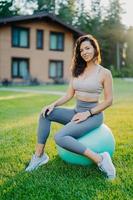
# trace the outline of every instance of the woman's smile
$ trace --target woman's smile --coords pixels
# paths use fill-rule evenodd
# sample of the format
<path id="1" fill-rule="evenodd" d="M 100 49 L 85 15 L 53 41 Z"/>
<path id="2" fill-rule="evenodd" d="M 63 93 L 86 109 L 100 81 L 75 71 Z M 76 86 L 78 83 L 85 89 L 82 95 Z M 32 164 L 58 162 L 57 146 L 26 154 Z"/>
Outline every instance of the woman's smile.
<path id="1" fill-rule="evenodd" d="M 92 59 L 93 58 L 93 54 L 86 54 L 81 57 L 86 61 L 88 61 Z"/>

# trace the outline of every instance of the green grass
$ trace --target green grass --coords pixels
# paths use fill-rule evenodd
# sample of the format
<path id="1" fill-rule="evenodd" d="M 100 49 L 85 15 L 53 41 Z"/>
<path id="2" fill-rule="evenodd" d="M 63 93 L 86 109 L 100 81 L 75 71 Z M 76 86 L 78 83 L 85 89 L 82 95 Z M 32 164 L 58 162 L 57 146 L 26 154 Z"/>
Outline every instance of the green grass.
<path id="1" fill-rule="evenodd" d="M 112 107 L 108 108 L 105 112 L 105 123 L 111 128 L 116 140 L 116 150 L 113 158 L 117 171 L 117 179 L 111 182 L 105 179 L 96 167 L 91 167 L 91 168 L 67 164 L 60 159 L 57 153 L 53 136 L 62 126 L 62 125 L 55 123 L 52 124 L 51 133 L 46 146 L 46 152 L 50 155 L 50 160 L 46 165 L 31 173 L 25 173 L 24 169 L 30 159 L 35 147 L 38 116 L 42 106 L 49 104 L 58 98 L 58 96 L 42 94 L 0 91 L 0 136 L 1 148 L 0 158 L 1 190 L 1 199 L 6 200 L 82 200 L 129 200 L 133 199 L 132 188 L 133 183 L 132 179 L 133 169 L 132 165 L 133 161 L 133 112 L 133 83 L 117 79 L 114 82 L 114 103 Z M 67 85 L 61 86 L 45 86 L 45 90 L 53 90 L 55 91 L 60 90 L 65 91 Z M 74 105 L 74 99 L 65 105 L 70 106 Z M 44 86 L 38 86 L 43 88 L 44 90 Z"/>

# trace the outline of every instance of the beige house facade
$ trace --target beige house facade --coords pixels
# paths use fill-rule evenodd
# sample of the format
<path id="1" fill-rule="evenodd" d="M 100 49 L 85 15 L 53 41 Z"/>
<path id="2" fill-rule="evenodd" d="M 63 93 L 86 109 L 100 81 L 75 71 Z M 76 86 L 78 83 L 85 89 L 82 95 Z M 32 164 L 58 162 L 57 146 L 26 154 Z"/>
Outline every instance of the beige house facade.
<path id="1" fill-rule="evenodd" d="M 46 13 L 39 13 L 34 15 L 28 16 L 16 16 L 9 18 L 1 19 L 0 22 L 0 83 L 5 79 L 17 83 L 24 82 L 31 79 L 37 79 L 41 83 L 52 83 L 53 81 L 62 82 L 68 82 L 70 77 L 70 69 L 71 61 L 73 53 L 73 49 L 75 40 L 81 35 L 83 35 L 83 33 L 69 25 L 65 24 L 60 20 L 56 17 L 50 14 Z"/>

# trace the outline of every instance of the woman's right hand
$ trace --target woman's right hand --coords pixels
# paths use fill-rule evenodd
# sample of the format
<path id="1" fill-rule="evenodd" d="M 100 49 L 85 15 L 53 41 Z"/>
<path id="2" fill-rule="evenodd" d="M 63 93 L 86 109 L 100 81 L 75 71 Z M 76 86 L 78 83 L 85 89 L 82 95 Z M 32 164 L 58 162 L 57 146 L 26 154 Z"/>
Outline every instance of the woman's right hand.
<path id="1" fill-rule="evenodd" d="M 53 110 L 55 106 L 56 105 L 52 104 L 50 105 L 49 105 L 45 107 L 43 107 L 41 113 L 43 116 L 44 117 L 47 115 L 45 114 L 49 115 Z"/>

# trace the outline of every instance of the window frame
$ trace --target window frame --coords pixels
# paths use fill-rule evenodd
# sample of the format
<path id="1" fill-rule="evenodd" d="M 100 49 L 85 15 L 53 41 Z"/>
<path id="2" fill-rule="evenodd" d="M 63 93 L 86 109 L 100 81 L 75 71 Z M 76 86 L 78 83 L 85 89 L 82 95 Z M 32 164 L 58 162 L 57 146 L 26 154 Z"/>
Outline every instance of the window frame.
<path id="1" fill-rule="evenodd" d="M 59 32 L 51 31 L 50 32 L 49 39 L 50 37 L 49 42 L 49 50 L 52 51 L 64 51 L 65 39 L 65 34 L 63 32 Z M 62 49 L 58 49 L 57 47 L 57 43 L 56 45 L 56 48 L 54 49 L 52 49 L 50 45 L 51 43 L 51 35 L 54 34 L 57 36 L 61 34 L 63 36 Z M 57 38 L 57 42 L 58 44 L 58 40 Z"/>
<path id="2" fill-rule="evenodd" d="M 30 48 L 30 29 L 26 27 L 14 26 L 12 26 L 11 35 L 11 41 L 12 47 L 21 48 Z M 27 31 L 27 38 L 28 36 L 27 41 L 28 41 L 27 46 L 20 46 L 20 34 L 21 30 L 23 30 Z M 18 38 L 19 36 L 18 41 L 18 45 L 14 45 L 13 42 L 13 30 L 16 29 L 19 31 L 19 35 Z"/>
<path id="3" fill-rule="evenodd" d="M 36 49 L 40 50 L 43 49 L 44 49 L 44 30 L 42 29 L 37 29 L 36 32 Z M 40 47 L 42 48 L 38 47 L 38 32 L 41 31 L 42 33 L 42 47 Z"/>
<path id="4" fill-rule="evenodd" d="M 49 60 L 49 64 L 48 73 L 48 77 L 51 79 L 60 79 L 64 77 L 64 61 L 62 60 Z M 62 76 L 60 77 L 54 76 L 56 77 L 51 77 L 50 74 L 50 64 L 51 62 L 55 62 L 56 64 L 56 75 L 57 73 L 57 63 L 60 62 L 62 63 L 61 67 L 62 66 L 61 72 Z"/>
<path id="5" fill-rule="evenodd" d="M 15 79 L 16 78 L 18 78 L 23 79 L 23 78 L 20 74 L 20 68 L 19 70 L 20 66 L 20 62 L 24 60 L 27 61 L 28 66 L 27 64 L 28 75 L 30 71 L 30 64 L 29 66 L 30 62 L 29 58 L 23 57 L 12 57 L 11 60 L 11 77 Z M 13 61 L 18 61 L 19 62 L 17 68 L 18 66 L 18 72 L 17 76 L 14 76 L 13 73 Z"/>

